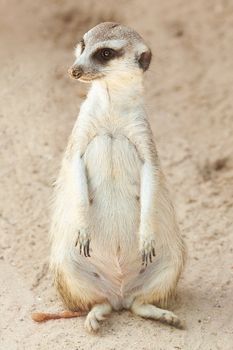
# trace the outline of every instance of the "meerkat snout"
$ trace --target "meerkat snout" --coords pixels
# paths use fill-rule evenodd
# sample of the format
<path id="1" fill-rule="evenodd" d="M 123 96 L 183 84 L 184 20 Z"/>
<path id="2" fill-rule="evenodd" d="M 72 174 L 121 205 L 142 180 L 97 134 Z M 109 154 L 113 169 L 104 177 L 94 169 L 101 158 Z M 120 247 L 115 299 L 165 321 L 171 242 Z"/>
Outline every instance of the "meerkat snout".
<path id="1" fill-rule="evenodd" d="M 89 82 L 96 79 L 104 79 L 113 78 L 117 80 L 123 76 L 132 76 L 136 73 L 140 74 L 146 71 L 149 67 L 152 55 L 150 49 L 140 35 L 132 29 L 116 23 L 109 22 L 105 22 L 100 24 L 88 31 L 77 45 L 75 52 L 76 59 L 73 66 L 70 68 L 69 73 L 71 77 L 84 82 Z"/>
<path id="2" fill-rule="evenodd" d="M 73 65 L 73 66 L 69 68 L 68 73 L 70 76 L 71 77 L 75 79 L 79 79 L 82 76 L 83 72 L 82 67 L 75 65 Z"/>

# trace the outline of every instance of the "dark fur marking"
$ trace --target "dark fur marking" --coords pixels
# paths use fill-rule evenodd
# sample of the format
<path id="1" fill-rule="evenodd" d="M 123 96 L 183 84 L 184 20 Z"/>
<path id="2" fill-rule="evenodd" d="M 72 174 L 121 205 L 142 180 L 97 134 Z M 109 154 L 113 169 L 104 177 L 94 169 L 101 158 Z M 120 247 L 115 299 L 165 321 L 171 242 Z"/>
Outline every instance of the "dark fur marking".
<path id="1" fill-rule="evenodd" d="M 84 39 L 82 39 L 80 40 L 81 50 L 81 54 L 82 54 L 85 48 L 85 44 Z"/>
<path id="2" fill-rule="evenodd" d="M 104 65 L 108 63 L 110 60 L 118 58 L 124 55 L 124 49 L 116 50 L 109 48 L 100 48 L 102 49 L 98 49 L 92 54 L 93 59 Z M 109 50 L 111 51 L 111 55 L 109 58 L 105 58 L 102 56 L 102 52 L 105 50 Z"/>
<path id="3" fill-rule="evenodd" d="M 117 24 L 113 24 L 111 27 L 111 29 L 112 29 L 119 26 L 119 24 L 115 23 Z"/>
<path id="4" fill-rule="evenodd" d="M 147 51 L 142 53 L 138 59 L 139 67 L 145 72 L 149 67 L 151 61 L 152 55 L 151 51 L 149 50 Z"/>
<path id="5" fill-rule="evenodd" d="M 100 278 L 99 274 L 94 272 L 93 273 L 94 277 L 99 278 Z"/>

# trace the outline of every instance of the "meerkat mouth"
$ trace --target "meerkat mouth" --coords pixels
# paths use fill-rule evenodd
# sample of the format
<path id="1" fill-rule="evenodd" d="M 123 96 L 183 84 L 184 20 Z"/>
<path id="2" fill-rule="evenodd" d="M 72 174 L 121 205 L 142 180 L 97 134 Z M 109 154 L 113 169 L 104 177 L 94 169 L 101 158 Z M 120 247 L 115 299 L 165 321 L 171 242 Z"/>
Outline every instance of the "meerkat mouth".
<path id="1" fill-rule="evenodd" d="M 100 75 L 93 76 L 89 77 L 91 76 L 86 76 L 84 75 L 82 76 L 77 79 L 78 80 L 82 82 L 91 82 L 91 81 L 103 78 L 105 76 L 102 74 L 98 74 Z"/>

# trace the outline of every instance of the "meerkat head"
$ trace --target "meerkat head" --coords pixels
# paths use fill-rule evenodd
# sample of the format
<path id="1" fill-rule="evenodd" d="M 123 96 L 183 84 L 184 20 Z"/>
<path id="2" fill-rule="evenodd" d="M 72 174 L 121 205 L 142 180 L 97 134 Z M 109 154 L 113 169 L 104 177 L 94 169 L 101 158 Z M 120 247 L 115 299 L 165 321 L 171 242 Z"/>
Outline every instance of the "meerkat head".
<path id="1" fill-rule="evenodd" d="M 82 39 L 77 45 L 75 52 L 76 59 L 73 65 L 69 70 L 69 74 L 74 78 L 84 82 L 90 82 L 97 79 L 118 79 L 122 76 L 135 76 L 136 73 L 144 73 L 149 67 L 152 55 L 150 50 L 140 35 L 133 30 L 125 26 L 111 22 L 105 22 L 96 26 L 87 32 Z"/>

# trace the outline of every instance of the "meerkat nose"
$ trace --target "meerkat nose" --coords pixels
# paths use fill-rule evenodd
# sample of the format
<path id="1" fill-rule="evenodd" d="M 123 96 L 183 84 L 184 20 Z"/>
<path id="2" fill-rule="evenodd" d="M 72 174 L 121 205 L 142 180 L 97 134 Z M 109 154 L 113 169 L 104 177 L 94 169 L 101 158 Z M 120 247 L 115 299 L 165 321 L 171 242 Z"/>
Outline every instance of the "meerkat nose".
<path id="1" fill-rule="evenodd" d="M 72 66 L 71 68 L 69 68 L 68 72 L 71 77 L 77 79 L 81 77 L 83 73 L 83 72 L 82 68 L 77 66 L 78 65 L 76 65 Z"/>

